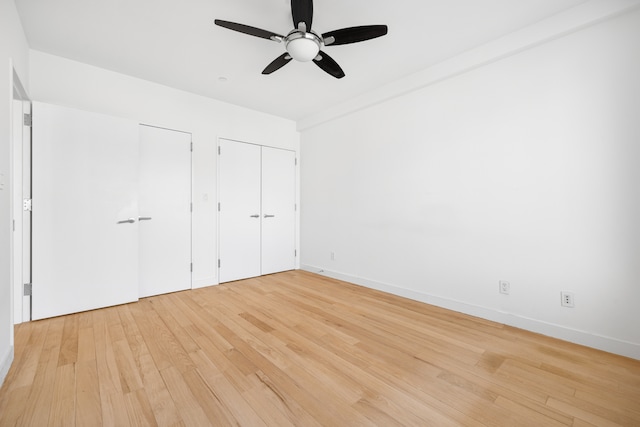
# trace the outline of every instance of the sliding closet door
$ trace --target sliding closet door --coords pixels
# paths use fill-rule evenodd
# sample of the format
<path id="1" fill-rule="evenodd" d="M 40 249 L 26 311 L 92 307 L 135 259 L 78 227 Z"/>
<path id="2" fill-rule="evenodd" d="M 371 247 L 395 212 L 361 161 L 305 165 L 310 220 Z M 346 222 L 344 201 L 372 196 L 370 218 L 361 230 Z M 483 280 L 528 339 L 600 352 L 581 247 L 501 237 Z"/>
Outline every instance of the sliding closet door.
<path id="1" fill-rule="evenodd" d="M 241 143 L 225 140 L 220 140 L 219 151 L 219 283 L 227 282 L 261 275 L 261 205 L 261 146 Z"/>
<path id="2" fill-rule="evenodd" d="M 139 211 L 138 221 L 139 233 L 139 296 L 144 297 L 183 290 L 191 289 L 191 134 L 177 131 L 141 125 L 140 130 Z"/>
<path id="3" fill-rule="evenodd" d="M 266 147 L 262 147 L 262 202 L 261 275 L 295 269 L 295 153 L 291 151 Z"/>
<path id="4" fill-rule="evenodd" d="M 33 103 L 33 276 L 33 320 L 130 302 L 138 299 L 138 124 L 127 120 L 47 104 Z"/>

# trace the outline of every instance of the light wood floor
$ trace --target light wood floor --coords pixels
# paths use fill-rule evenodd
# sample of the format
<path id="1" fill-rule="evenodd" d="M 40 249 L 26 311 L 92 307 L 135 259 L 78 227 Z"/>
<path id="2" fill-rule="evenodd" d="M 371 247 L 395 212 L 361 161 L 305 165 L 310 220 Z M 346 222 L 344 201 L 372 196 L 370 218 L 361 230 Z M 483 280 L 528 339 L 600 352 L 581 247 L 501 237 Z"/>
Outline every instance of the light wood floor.
<path id="1" fill-rule="evenodd" d="M 297 271 L 146 299 L 136 303 L 19 325 L 16 330 L 16 359 L 0 392 L 0 425 L 124 426 L 128 425 L 193 426 L 220 425 L 265 426 L 449 426 L 640 426 L 640 362 L 575 345 L 304 272 Z"/>

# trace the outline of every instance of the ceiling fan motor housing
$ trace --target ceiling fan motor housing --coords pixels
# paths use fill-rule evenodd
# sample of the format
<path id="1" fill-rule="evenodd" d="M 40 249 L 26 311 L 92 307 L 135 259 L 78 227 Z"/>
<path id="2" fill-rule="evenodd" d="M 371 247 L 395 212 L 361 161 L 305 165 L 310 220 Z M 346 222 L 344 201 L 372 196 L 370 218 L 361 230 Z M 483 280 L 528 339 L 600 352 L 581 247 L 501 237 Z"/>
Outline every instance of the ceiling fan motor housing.
<path id="1" fill-rule="evenodd" d="M 316 58 L 323 45 L 323 41 L 320 36 L 311 31 L 306 32 L 296 29 L 289 33 L 284 39 L 287 52 L 294 59 L 301 62 L 307 62 Z"/>

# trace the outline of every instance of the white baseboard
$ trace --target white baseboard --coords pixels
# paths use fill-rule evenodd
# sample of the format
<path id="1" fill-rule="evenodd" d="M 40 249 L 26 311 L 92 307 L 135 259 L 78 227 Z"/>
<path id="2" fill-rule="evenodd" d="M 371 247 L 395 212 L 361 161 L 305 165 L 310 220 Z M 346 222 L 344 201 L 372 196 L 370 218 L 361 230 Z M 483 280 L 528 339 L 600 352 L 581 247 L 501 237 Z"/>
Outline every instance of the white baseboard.
<path id="1" fill-rule="evenodd" d="M 192 282 L 192 289 L 196 289 L 220 284 L 219 283 L 216 277 L 211 277 L 207 278 L 194 280 Z"/>
<path id="2" fill-rule="evenodd" d="M 14 347 L 10 346 L 5 355 L 0 360 L 0 387 L 2 386 L 12 364 L 14 356 Z"/>
<path id="3" fill-rule="evenodd" d="M 640 344 L 633 343 L 591 333 L 514 314 L 450 299 L 435 296 L 383 283 L 307 265 L 302 265 L 300 269 L 381 291 L 444 308 L 537 333 L 547 336 L 582 345 L 631 358 L 640 360 Z"/>

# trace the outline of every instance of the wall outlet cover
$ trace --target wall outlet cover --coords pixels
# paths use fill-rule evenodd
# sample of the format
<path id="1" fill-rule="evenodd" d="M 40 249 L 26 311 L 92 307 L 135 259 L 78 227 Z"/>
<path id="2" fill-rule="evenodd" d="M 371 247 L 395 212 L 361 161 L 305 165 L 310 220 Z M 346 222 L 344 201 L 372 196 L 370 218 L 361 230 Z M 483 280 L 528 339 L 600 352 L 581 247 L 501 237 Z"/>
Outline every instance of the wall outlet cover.
<path id="1" fill-rule="evenodd" d="M 561 293 L 561 305 L 564 307 L 573 308 L 575 307 L 574 300 L 574 294 L 571 292 L 564 291 L 562 292 Z"/>
<path id="2" fill-rule="evenodd" d="M 499 281 L 499 292 L 502 294 L 509 295 L 510 291 L 510 283 L 506 281 Z"/>

